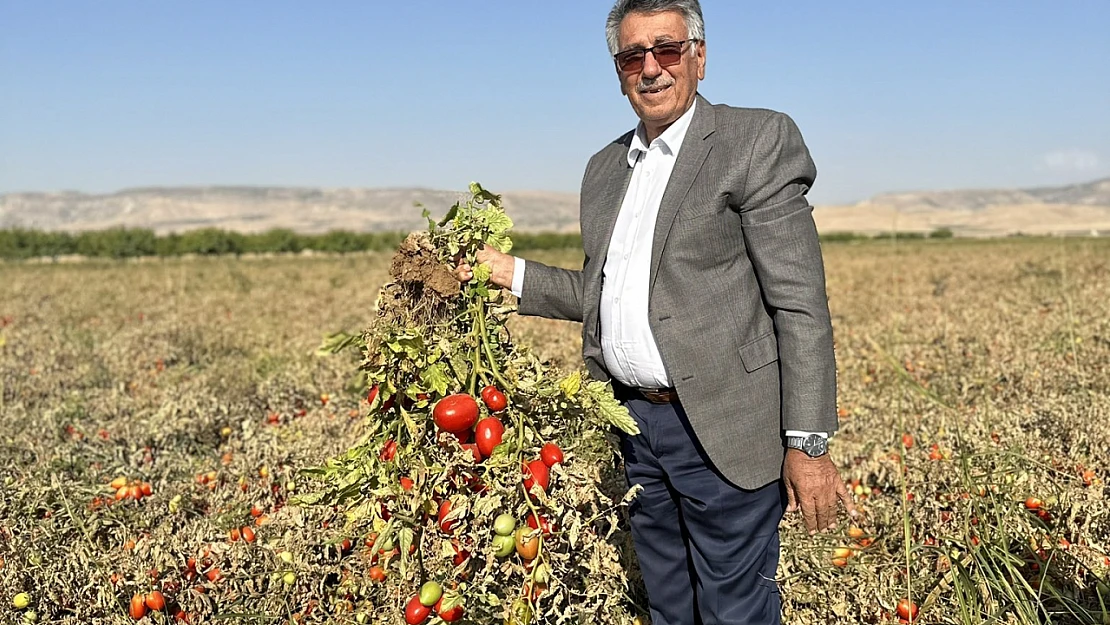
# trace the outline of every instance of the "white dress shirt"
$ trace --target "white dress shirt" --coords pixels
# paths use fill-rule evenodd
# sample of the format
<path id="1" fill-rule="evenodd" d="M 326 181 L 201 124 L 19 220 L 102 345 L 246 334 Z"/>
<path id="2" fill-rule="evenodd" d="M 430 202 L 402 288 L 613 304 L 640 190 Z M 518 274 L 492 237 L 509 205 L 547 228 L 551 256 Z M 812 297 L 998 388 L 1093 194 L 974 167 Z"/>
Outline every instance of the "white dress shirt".
<path id="1" fill-rule="evenodd" d="M 648 321 L 650 267 L 656 217 L 671 174 L 694 113 L 695 104 L 648 145 L 643 123 L 639 124 L 632 138 L 627 157 L 633 172 L 614 227 L 603 269 L 604 279 L 600 305 L 601 344 L 606 368 L 613 378 L 629 387 L 640 388 L 667 388 L 673 385 L 664 365 Z M 525 261 L 518 256 L 515 260 L 511 292 L 519 298 L 523 289 Z M 807 436 L 810 432 L 787 430 L 786 436 Z"/>

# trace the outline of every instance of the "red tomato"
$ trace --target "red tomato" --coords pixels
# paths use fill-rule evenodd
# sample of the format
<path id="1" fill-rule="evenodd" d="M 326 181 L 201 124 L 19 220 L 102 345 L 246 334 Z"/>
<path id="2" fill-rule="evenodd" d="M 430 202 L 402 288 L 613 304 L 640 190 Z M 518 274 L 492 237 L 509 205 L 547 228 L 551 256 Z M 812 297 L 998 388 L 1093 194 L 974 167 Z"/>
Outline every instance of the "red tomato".
<path id="1" fill-rule="evenodd" d="M 390 439 L 385 444 L 380 454 L 381 461 L 392 461 L 395 457 L 397 449 L 397 444 L 395 440 Z"/>
<path id="2" fill-rule="evenodd" d="M 254 530 L 248 526 L 243 526 L 240 531 L 241 536 L 246 542 L 250 543 L 254 542 L 256 536 Z"/>
<path id="3" fill-rule="evenodd" d="M 530 491 L 534 484 L 538 484 L 543 491 L 546 492 L 549 484 L 549 471 L 547 465 L 540 460 L 534 460 L 523 467 L 523 471 L 525 476 L 524 483 L 526 489 Z"/>
<path id="4" fill-rule="evenodd" d="M 441 530 L 446 533 L 450 533 L 458 523 L 458 519 L 454 519 L 446 521 L 444 520 L 450 513 L 452 509 L 452 504 L 450 500 L 444 500 L 440 505 L 438 511 L 438 519 Z"/>
<path id="5" fill-rule="evenodd" d="M 460 444 L 464 445 L 471 442 L 471 437 L 472 433 L 470 429 L 460 431 L 456 432 L 451 432 L 452 435 L 455 436 Z"/>
<path id="6" fill-rule="evenodd" d="M 904 447 L 908 449 L 914 447 L 914 437 L 908 433 L 904 433 L 902 436 L 902 443 Z"/>
<path id="7" fill-rule="evenodd" d="M 386 578 L 386 574 L 384 570 L 379 566 L 372 566 L 369 570 L 368 574 L 371 579 L 378 582 L 383 582 Z"/>
<path id="8" fill-rule="evenodd" d="M 456 394 L 444 398 L 438 402 L 433 410 L 433 418 L 436 424 L 440 429 L 450 432 L 460 432 L 472 428 L 477 420 L 479 410 L 477 404 L 473 398 L 466 394 Z"/>
<path id="9" fill-rule="evenodd" d="M 414 483 L 412 479 L 408 477 L 400 477 L 399 481 L 404 491 L 408 491 L 412 489 L 414 485 Z"/>
<path id="10" fill-rule="evenodd" d="M 434 609 L 441 619 L 446 622 L 453 622 L 462 618 L 464 611 L 462 605 L 457 605 L 445 611 L 442 608 L 443 596 L 436 603 Z"/>
<path id="11" fill-rule="evenodd" d="M 483 388 L 481 392 L 481 396 L 484 402 L 491 413 L 497 413 L 506 409 L 507 405 L 507 399 L 504 393 L 495 386 L 490 385 Z"/>
<path id="12" fill-rule="evenodd" d="M 144 595 L 136 592 L 130 600 L 129 613 L 134 620 L 140 620 L 145 616 L 147 609 L 145 603 L 145 599 Z"/>
<path id="13" fill-rule="evenodd" d="M 418 596 L 413 596 L 407 604 L 405 610 L 405 620 L 408 625 L 420 625 L 426 621 L 431 614 L 432 608 L 421 603 Z"/>
<path id="14" fill-rule="evenodd" d="M 476 443 L 480 452 L 483 457 L 489 457 L 492 453 L 495 447 L 502 442 L 504 431 L 504 427 L 500 420 L 494 417 L 487 417 L 478 422 L 476 428 Z"/>
<path id="15" fill-rule="evenodd" d="M 453 545 L 455 552 L 452 561 L 454 566 L 460 566 L 471 556 L 470 552 L 457 545 Z"/>
<path id="16" fill-rule="evenodd" d="M 1043 502 L 1037 498 L 1033 497 L 1028 497 L 1025 502 L 1025 507 L 1030 510 L 1038 510 L 1043 506 Z"/>
<path id="17" fill-rule="evenodd" d="M 367 399 L 368 403 L 373 404 L 379 392 L 379 389 L 378 385 L 374 385 L 368 392 Z"/>
<path id="18" fill-rule="evenodd" d="M 140 486 L 141 491 L 144 496 L 148 496 L 152 495 L 152 487 L 150 483 L 143 482 Z"/>
<path id="19" fill-rule="evenodd" d="M 483 459 L 480 449 L 478 445 L 474 443 L 467 443 L 462 445 L 463 448 L 468 450 L 472 453 L 475 463 L 480 463 Z"/>
<path id="20" fill-rule="evenodd" d="M 543 534 L 547 535 L 554 531 L 555 525 L 546 516 L 541 514 L 538 520 L 534 514 L 530 512 L 527 517 L 526 520 L 527 525 L 532 529 L 541 529 Z"/>
<path id="21" fill-rule="evenodd" d="M 554 443 L 548 442 L 541 448 L 540 453 L 541 460 L 547 467 L 551 467 L 564 461 L 564 455 L 562 450 Z"/>
<path id="22" fill-rule="evenodd" d="M 915 620 L 919 610 L 918 606 L 908 599 L 902 599 L 898 601 L 896 608 L 897 614 L 899 619 L 906 622 L 911 622 Z"/>
<path id="23" fill-rule="evenodd" d="M 164 596 L 160 591 L 154 590 L 146 595 L 144 599 L 145 605 L 151 610 L 156 611 L 160 611 L 164 610 L 166 604 Z"/>
<path id="24" fill-rule="evenodd" d="M 240 530 L 236 528 L 229 529 L 229 539 L 231 542 L 235 542 L 239 540 L 241 536 Z"/>

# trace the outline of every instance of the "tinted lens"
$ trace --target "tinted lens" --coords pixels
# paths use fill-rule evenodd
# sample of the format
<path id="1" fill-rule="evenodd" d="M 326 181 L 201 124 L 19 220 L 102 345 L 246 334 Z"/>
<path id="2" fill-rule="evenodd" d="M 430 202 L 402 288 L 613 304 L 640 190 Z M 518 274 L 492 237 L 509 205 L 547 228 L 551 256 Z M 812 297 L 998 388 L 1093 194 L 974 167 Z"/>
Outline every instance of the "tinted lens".
<path id="1" fill-rule="evenodd" d="M 662 66 L 674 65 L 680 61 L 682 52 L 683 42 L 676 42 L 672 43 L 661 44 L 654 47 L 653 52 L 657 63 Z"/>
<path id="2" fill-rule="evenodd" d="M 638 71 L 642 68 L 645 55 L 645 50 L 631 50 L 618 54 L 616 58 L 618 66 L 622 71 L 631 72 Z"/>

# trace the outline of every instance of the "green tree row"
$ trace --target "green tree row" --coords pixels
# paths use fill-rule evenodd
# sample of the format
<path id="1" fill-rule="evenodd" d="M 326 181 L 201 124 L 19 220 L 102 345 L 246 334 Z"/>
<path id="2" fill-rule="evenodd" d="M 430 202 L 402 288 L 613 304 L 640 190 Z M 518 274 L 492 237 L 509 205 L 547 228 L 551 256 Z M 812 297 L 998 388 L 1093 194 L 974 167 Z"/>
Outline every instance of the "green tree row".
<path id="1" fill-rule="evenodd" d="M 284 229 L 248 234 L 211 228 L 159 235 L 148 229 L 114 228 L 74 233 L 19 229 L 0 230 L 0 259 L 12 260 L 69 255 L 119 259 L 148 256 L 173 257 L 187 254 L 213 255 L 256 253 L 296 253 L 305 250 L 334 253 L 394 250 L 407 233 L 397 232 L 359 233 L 347 231 L 334 231 L 323 234 L 301 234 Z M 523 251 L 581 248 L 581 236 L 576 233 L 513 233 L 514 250 Z M 888 233 L 875 237 L 852 233 L 832 233 L 821 237 L 823 241 L 850 241 L 892 237 L 912 239 L 933 238 L 951 238 L 951 230 L 938 230 L 931 233 Z"/>

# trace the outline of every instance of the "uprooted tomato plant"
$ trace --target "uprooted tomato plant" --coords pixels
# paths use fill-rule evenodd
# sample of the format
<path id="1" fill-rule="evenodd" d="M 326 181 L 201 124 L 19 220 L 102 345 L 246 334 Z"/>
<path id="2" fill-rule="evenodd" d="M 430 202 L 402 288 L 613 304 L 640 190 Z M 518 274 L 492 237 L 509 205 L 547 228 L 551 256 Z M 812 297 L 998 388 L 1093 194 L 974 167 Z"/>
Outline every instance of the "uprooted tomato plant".
<path id="1" fill-rule="evenodd" d="M 345 518 L 345 534 L 358 535 L 369 550 L 374 580 L 361 588 L 380 622 L 422 623 L 436 616 L 449 623 L 464 617 L 475 622 L 544 623 L 579 622 L 628 623 L 637 610 L 629 582 L 630 540 L 621 526 L 620 508 L 635 492 L 614 489 L 612 428 L 636 434 L 635 423 L 604 383 L 583 380 L 577 372 L 562 377 L 512 340 L 504 322 L 513 309 L 504 292 L 489 282 L 490 267 L 476 262 L 475 253 L 482 244 L 508 252 L 512 222 L 501 207 L 500 198 L 473 183 L 470 198 L 453 206 L 444 218 L 404 242 L 391 270 L 394 280 L 382 289 L 375 322 L 360 335 L 333 335 L 323 350 L 358 349 L 358 375 L 369 402 L 364 435 L 357 446 L 304 473 L 318 480 L 318 491 L 299 498 L 297 503 L 331 506 Z M 463 256 L 475 267 L 473 280 L 460 286 L 449 269 Z"/>

